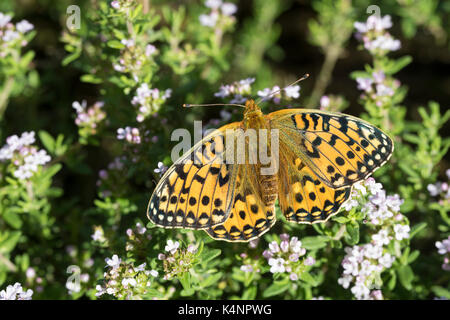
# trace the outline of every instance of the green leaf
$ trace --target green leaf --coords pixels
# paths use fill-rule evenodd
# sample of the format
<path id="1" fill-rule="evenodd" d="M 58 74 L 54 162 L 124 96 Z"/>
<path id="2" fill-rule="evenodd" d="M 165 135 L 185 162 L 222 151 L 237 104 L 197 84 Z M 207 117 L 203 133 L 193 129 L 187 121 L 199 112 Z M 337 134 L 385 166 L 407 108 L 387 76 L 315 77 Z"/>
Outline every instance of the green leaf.
<path id="1" fill-rule="evenodd" d="M 189 272 L 185 272 L 180 276 L 178 278 L 179 280 L 185 290 L 191 290 L 191 276 Z"/>
<path id="2" fill-rule="evenodd" d="M 343 224 L 348 222 L 350 220 L 346 217 L 340 216 L 335 216 L 331 219 L 339 223 Z"/>
<path id="3" fill-rule="evenodd" d="M 15 229 L 19 229 L 22 225 L 22 222 L 18 214 L 10 210 L 9 210 L 4 213 L 3 218 L 9 225 Z"/>
<path id="4" fill-rule="evenodd" d="M 400 282 L 404 287 L 405 289 L 410 290 L 412 289 L 412 283 L 414 276 L 414 274 L 410 266 L 408 265 L 403 265 L 398 268 L 397 271 L 399 278 Z"/>
<path id="5" fill-rule="evenodd" d="M 215 258 L 221 254 L 221 250 L 219 249 L 211 249 L 213 250 L 204 251 L 201 257 L 200 261 L 203 263 L 205 263 Z"/>
<path id="6" fill-rule="evenodd" d="M 252 287 L 247 288 L 244 292 L 242 296 L 242 300 L 254 300 L 256 298 L 257 292 L 257 288 L 256 286 L 252 286 Z"/>
<path id="7" fill-rule="evenodd" d="M 450 291 L 442 287 L 438 286 L 432 286 L 431 289 L 435 294 L 438 297 L 443 297 L 447 299 L 450 299 Z"/>
<path id="8" fill-rule="evenodd" d="M 265 290 L 263 294 L 263 297 L 269 297 L 277 295 L 282 293 L 289 289 L 290 285 L 290 281 L 289 278 L 285 278 L 285 279 L 280 281 L 276 281 Z"/>
<path id="9" fill-rule="evenodd" d="M 397 277 L 395 272 L 391 270 L 392 272 L 390 274 L 391 276 L 387 284 L 387 286 L 390 291 L 394 290 L 394 289 L 396 285 L 396 283 Z"/>
<path id="10" fill-rule="evenodd" d="M 358 243 L 359 241 L 360 235 L 359 230 L 359 225 L 357 224 L 347 224 L 346 227 L 346 234 L 345 238 L 346 242 L 350 245 L 354 245 Z"/>
<path id="11" fill-rule="evenodd" d="M 315 250 L 326 247 L 327 246 L 327 242 L 330 240 L 329 237 L 325 236 L 311 236 L 309 237 L 305 237 L 301 239 L 302 247 L 303 247 L 308 250 Z"/>
<path id="12" fill-rule="evenodd" d="M 82 75 L 80 79 L 83 82 L 95 84 L 99 84 L 102 83 L 102 79 L 99 78 L 91 74 L 84 74 L 86 75 Z"/>
<path id="13" fill-rule="evenodd" d="M 117 40 L 111 40 L 107 42 L 107 46 L 114 49 L 122 49 L 126 46 L 124 44 Z"/>
<path id="14" fill-rule="evenodd" d="M 42 143 L 47 150 L 52 154 L 54 153 L 55 147 L 55 141 L 53 137 L 47 132 L 43 130 L 39 130 L 38 134 Z"/>
<path id="15" fill-rule="evenodd" d="M 202 288 L 204 288 L 212 285 L 217 283 L 221 278 L 222 277 L 222 273 L 220 272 L 215 274 L 214 274 L 207 277 L 207 278 L 200 282 L 199 286 Z"/>
<path id="16" fill-rule="evenodd" d="M 299 278 L 306 283 L 314 287 L 315 286 L 317 286 L 317 280 L 308 273 L 310 272 L 303 272 L 300 276 Z"/>
<path id="17" fill-rule="evenodd" d="M 22 233 L 20 232 L 22 231 L 12 231 L 14 232 L 10 232 L 4 240 L 0 242 L 0 252 L 3 253 L 7 253 L 12 251 L 16 245 L 20 238 Z"/>
<path id="18" fill-rule="evenodd" d="M 410 239 L 411 239 L 421 231 L 426 228 L 427 224 L 426 222 L 422 222 L 420 223 L 415 225 L 411 228 L 410 235 Z"/>
<path id="19" fill-rule="evenodd" d="M 415 250 L 410 254 L 409 255 L 407 261 L 408 264 L 410 264 L 416 260 L 420 254 L 421 253 L 417 250 Z"/>

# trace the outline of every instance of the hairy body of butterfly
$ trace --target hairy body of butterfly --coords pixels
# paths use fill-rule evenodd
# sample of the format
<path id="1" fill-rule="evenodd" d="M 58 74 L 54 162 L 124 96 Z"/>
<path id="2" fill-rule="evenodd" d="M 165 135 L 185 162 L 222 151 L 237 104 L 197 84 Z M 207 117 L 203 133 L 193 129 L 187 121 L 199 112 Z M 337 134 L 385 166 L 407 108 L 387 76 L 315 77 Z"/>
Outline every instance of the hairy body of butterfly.
<path id="1" fill-rule="evenodd" d="M 229 124 L 216 130 L 199 142 L 166 172 L 156 187 L 148 205 L 147 215 L 152 222 L 161 227 L 203 229 L 213 238 L 228 241 L 248 241 L 261 236 L 275 223 L 275 203 L 278 198 L 280 208 L 288 221 L 299 223 L 313 223 L 324 222 L 334 215 L 348 198 L 353 184 L 366 178 L 389 159 L 393 151 L 393 141 L 379 129 L 360 119 L 343 114 L 303 109 L 286 109 L 264 115 L 252 99 L 246 102 L 243 121 Z M 235 146 L 239 137 L 250 129 L 278 130 L 279 157 L 276 164 L 278 170 L 272 174 L 261 174 L 262 164 L 249 162 L 247 157 L 255 151 L 248 139 L 245 140 L 246 159 L 244 163 L 228 160 L 226 150 L 229 145 Z M 267 144 L 269 151 L 272 142 L 269 134 Z"/>

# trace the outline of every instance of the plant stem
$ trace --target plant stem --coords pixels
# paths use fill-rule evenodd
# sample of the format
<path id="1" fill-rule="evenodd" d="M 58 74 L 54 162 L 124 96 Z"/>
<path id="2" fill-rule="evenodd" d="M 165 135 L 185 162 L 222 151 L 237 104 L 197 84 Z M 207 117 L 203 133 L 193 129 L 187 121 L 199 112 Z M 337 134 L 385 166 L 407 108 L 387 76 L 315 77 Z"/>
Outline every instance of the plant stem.
<path id="1" fill-rule="evenodd" d="M 2 91 L 0 93 L 0 120 L 4 119 L 3 118 L 3 115 L 6 110 L 11 92 L 13 88 L 14 82 L 14 77 L 10 76 L 6 81 Z"/>
<path id="2" fill-rule="evenodd" d="M 330 81 L 333 70 L 340 55 L 342 51 L 341 47 L 336 46 L 332 46 L 327 51 L 326 49 L 325 60 L 315 84 L 313 91 L 310 98 L 308 102 L 308 107 L 310 108 L 317 107 L 319 101 Z"/>

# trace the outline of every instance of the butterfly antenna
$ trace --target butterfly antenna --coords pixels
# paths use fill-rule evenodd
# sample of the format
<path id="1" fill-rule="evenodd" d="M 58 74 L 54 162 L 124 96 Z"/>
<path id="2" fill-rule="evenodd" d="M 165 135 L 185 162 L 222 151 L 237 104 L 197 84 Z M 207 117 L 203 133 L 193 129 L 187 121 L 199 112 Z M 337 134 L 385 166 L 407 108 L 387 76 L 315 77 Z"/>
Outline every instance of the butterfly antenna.
<path id="1" fill-rule="evenodd" d="M 183 104 L 184 109 L 185 108 L 196 107 L 201 106 L 199 107 L 212 106 L 237 106 L 245 108 L 245 106 L 240 104 L 226 104 L 216 103 L 214 104 Z"/>
<path id="2" fill-rule="evenodd" d="M 292 83 L 286 86 L 285 87 L 278 90 L 270 93 L 269 95 L 262 97 L 261 98 L 257 100 L 256 104 L 258 104 L 264 101 L 264 100 L 269 98 L 279 93 L 287 88 L 296 84 L 308 78 L 309 76 L 309 74 L 308 74 L 303 75 L 303 76 Z"/>

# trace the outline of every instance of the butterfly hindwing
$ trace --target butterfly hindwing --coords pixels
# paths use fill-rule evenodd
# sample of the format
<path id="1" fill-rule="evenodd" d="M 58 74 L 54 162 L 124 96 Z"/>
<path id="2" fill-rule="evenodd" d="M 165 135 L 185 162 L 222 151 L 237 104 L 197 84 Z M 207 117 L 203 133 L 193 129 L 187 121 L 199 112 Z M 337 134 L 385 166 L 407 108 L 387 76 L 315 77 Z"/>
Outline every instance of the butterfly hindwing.
<path id="1" fill-rule="evenodd" d="M 274 204 L 270 205 L 265 205 L 261 195 L 260 186 L 255 178 L 257 175 L 257 166 L 245 164 L 240 166 L 236 184 L 236 190 L 233 202 L 234 203 L 229 217 L 223 224 L 215 226 L 207 230 L 208 234 L 215 239 L 236 242 L 245 242 L 259 237 L 271 228 L 276 221 Z"/>
<path id="2" fill-rule="evenodd" d="M 238 166 L 232 164 L 228 164 L 224 161 L 225 151 L 225 130 L 239 127 L 239 123 L 234 123 L 216 130 L 196 144 L 193 148 L 176 161 L 163 176 L 154 191 L 149 203 L 147 213 L 150 220 L 157 225 L 168 228 L 179 228 L 206 229 L 212 226 L 223 223 L 227 218 L 231 209 L 234 195 L 236 178 Z"/>
<path id="3" fill-rule="evenodd" d="M 331 188 L 325 184 L 313 173 L 311 169 L 295 156 L 293 152 L 288 150 L 286 145 L 281 144 L 280 148 L 284 151 L 281 156 L 281 162 L 279 174 L 280 185 L 279 192 L 279 200 L 280 208 L 288 221 L 300 223 L 310 223 L 323 222 L 333 215 L 337 213 L 342 204 L 349 198 L 351 187 L 336 189 Z"/>
<path id="4" fill-rule="evenodd" d="M 360 119 L 343 114 L 303 109 L 288 109 L 269 114 L 271 128 L 280 130 L 280 138 L 295 155 L 306 165 L 325 183 L 332 188 L 340 188 L 350 186 L 356 182 L 365 179 L 388 160 L 393 151 L 393 141 L 378 128 Z"/>

